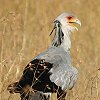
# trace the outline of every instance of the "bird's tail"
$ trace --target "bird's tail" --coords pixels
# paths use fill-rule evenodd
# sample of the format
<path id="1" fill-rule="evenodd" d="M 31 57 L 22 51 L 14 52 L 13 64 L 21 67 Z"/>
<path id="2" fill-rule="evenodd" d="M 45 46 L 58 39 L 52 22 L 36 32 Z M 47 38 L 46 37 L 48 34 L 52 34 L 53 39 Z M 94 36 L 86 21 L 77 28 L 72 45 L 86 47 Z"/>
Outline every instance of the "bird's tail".
<path id="1" fill-rule="evenodd" d="M 11 84 L 10 84 L 7 89 L 9 92 L 13 94 L 14 93 L 20 93 L 21 100 L 49 100 L 50 97 L 51 96 L 38 91 L 35 91 L 28 85 L 22 88 L 19 86 L 18 87 L 18 82 L 16 82 Z"/>

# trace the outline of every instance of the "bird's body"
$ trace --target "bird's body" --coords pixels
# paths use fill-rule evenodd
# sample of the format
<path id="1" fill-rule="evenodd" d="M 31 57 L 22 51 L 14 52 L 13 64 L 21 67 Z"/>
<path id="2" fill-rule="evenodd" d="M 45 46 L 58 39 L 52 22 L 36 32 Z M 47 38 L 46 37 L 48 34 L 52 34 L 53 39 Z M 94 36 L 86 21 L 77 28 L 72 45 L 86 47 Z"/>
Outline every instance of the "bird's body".
<path id="1" fill-rule="evenodd" d="M 50 69 L 49 73 L 51 73 L 50 78 L 50 80 L 56 84 L 56 85 L 61 87 L 63 91 L 64 90 L 72 88 L 73 85 L 74 85 L 74 81 L 76 81 L 77 77 L 77 73 L 78 73 L 77 69 L 73 67 L 71 62 L 70 53 L 69 51 L 66 52 L 63 48 L 59 47 L 50 47 L 48 50 L 42 53 L 35 58 L 36 59 L 44 59 L 46 63 L 47 62 L 48 62 L 52 64 L 52 68 Z M 73 84 L 71 82 L 73 81 Z"/>
<path id="2" fill-rule="evenodd" d="M 74 67 L 72 65 L 70 54 L 70 49 L 71 45 L 70 36 L 71 32 L 77 27 L 74 27 L 70 25 L 72 22 L 76 22 L 76 23 L 80 24 L 79 20 L 75 17 L 72 15 L 68 16 L 70 15 L 66 13 L 63 13 L 55 19 L 55 34 L 54 38 L 52 42 L 52 45 L 45 51 L 41 53 L 34 58 L 33 59 L 25 68 L 23 72 L 23 76 L 22 77 L 16 85 L 13 85 L 17 88 L 13 91 L 20 91 L 24 88 L 22 87 L 30 86 L 33 90 L 34 91 L 38 92 L 39 90 L 40 94 L 46 95 L 45 94 L 57 92 L 57 94 L 58 100 L 64 100 L 67 90 L 70 90 L 74 85 L 77 79 L 78 73 L 77 69 Z M 11 84 L 9 87 L 10 92 L 12 92 L 11 89 Z M 71 21 L 71 17 L 73 20 L 75 21 Z M 67 21 L 66 19 L 67 17 Z M 41 100 L 40 98 L 39 100 Z M 46 98 L 45 100 L 47 100 Z"/>

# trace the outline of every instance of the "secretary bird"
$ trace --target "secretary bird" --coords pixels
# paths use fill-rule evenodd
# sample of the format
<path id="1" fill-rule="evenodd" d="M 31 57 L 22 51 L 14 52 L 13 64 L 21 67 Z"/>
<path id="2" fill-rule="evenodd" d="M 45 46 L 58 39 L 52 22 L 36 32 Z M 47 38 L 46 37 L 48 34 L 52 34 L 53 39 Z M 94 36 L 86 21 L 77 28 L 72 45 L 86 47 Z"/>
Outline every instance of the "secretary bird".
<path id="1" fill-rule="evenodd" d="M 51 45 L 47 50 L 41 53 L 34 58 L 33 58 L 31 62 L 29 62 L 27 66 L 24 69 L 23 74 L 20 80 L 17 82 L 10 84 L 7 89 L 8 89 L 10 93 L 20 93 L 21 97 L 21 100 L 49 100 L 51 93 L 57 93 L 57 99 L 60 100 L 65 100 L 65 97 L 68 90 L 72 89 L 74 85 L 76 82 L 78 75 L 78 70 L 74 67 L 72 65 L 70 54 L 71 43 L 70 36 L 73 31 L 78 29 L 75 25 L 75 24 L 79 24 L 81 27 L 81 23 L 79 20 L 74 14 L 68 13 L 63 13 L 57 17 L 54 21 L 54 27 L 50 35 L 52 34 L 55 29 L 55 34 Z"/>

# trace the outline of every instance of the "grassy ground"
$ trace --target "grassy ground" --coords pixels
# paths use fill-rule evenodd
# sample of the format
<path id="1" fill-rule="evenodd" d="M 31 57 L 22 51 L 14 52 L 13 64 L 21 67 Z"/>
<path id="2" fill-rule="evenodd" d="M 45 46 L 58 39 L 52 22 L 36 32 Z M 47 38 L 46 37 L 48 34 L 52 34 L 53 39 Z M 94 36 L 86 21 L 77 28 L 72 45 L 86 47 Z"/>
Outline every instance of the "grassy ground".
<path id="1" fill-rule="evenodd" d="M 67 95 L 66 100 L 100 100 L 100 71 L 97 69 L 100 68 L 100 31 L 100 0 L 36 0 L 0 0 L 0 100 L 18 100 L 20 99 L 18 94 L 12 94 L 14 95 L 9 94 L 7 90 L 6 89 L 9 84 L 16 81 L 21 77 L 22 71 L 24 67 L 34 56 L 48 48 L 50 44 L 52 39 L 49 35 L 53 27 L 52 23 L 54 18 L 63 12 L 72 12 L 76 14 L 78 16 L 82 23 L 82 27 L 79 31 L 72 34 L 72 39 L 71 37 L 72 43 L 71 53 L 72 55 L 73 65 L 76 66 L 79 71 L 79 77 L 77 83 L 77 84 L 73 90 L 68 92 L 68 97 Z M 51 98 L 51 100 L 56 100 L 56 98 L 54 94 Z"/>

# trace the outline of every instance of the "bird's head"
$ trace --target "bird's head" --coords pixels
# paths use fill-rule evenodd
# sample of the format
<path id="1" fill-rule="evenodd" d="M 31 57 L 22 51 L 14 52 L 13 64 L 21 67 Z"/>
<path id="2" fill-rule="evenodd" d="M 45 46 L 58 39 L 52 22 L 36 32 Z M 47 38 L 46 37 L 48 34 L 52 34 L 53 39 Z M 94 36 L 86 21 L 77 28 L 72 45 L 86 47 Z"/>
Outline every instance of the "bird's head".
<path id="1" fill-rule="evenodd" d="M 61 27 L 62 31 L 66 32 L 64 33 L 69 32 L 73 32 L 74 30 L 78 30 L 77 25 L 80 25 L 81 27 L 81 22 L 80 21 L 74 14 L 68 13 L 63 13 L 57 17 L 54 22 L 56 25 L 58 22 L 60 29 Z"/>
<path id="2" fill-rule="evenodd" d="M 50 36 L 52 34 L 54 29 L 55 29 L 55 33 L 54 38 L 52 44 L 52 46 L 57 46 L 55 47 L 61 46 L 67 50 L 68 48 L 69 50 L 71 46 L 70 33 L 74 31 L 74 30 L 78 30 L 77 25 L 80 25 L 81 27 L 81 22 L 80 21 L 74 14 L 68 13 L 63 13 L 57 17 L 54 21 L 55 25 L 51 33 L 50 32 Z"/>

